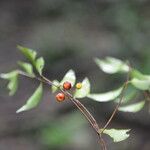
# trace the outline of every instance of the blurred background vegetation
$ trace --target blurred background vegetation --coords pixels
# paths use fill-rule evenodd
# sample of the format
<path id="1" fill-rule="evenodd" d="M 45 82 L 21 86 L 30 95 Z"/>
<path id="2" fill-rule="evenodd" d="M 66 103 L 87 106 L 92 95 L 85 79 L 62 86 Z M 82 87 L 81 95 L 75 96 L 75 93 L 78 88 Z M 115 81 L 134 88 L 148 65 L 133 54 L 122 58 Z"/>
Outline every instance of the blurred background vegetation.
<path id="1" fill-rule="evenodd" d="M 92 91 L 97 92 L 101 92 L 108 91 L 117 87 L 124 81 L 124 76 L 116 75 L 107 75 L 100 71 L 93 61 L 93 57 L 98 57 L 111 56 L 130 61 L 132 65 L 136 67 L 143 73 L 150 74 L 150 56 L 150 0 L 127 0 L 123 1 L 119 0 L 35 0 L 0 0 L 0 73 L 9 71 L 16 67 L 16 61 L 23 58 L 16 48 L 17 44 L 38 50 L 36 51 L 46 59 L 46 67 L 43 73 L 51 79 L 59 79 L 71 68 L 75 70 L 80 81 L 87 75 L 92 83 Z M 19 114 L 19 115 L 14 112 L 23 105 L 25 101 L 31 94 L 37 84 L 33 81 L 21 77 L 19 92 L 13 97 L 9 97 L 7 93 L 4 89 L 5 85 L 4 81 L 0 80 L 0 97 L 1 101 L 0 110 L 0 150 L 65 150 L 97 150 L 99 147 L 95 133 L 84 118 L 70 102 L 58 104 L 55 100 L 49 89 L 45 86 L 45 92 L 43 100 L 39 107 L 31 111 Z M 119 113 L 112 122 L 111 127 L 126 128 L 132 128 L 131 135 L 129 139 L 121 143 L 115 144 L 107 137 L 105 136 L 109 149 L 114 150 L 150 150 L 150 122 L 147 105 L 144 110 L 136 114 L 124 113 Z M 112 103 L 99 103 L 85 99 L 83 102 L 96 117 L 99 124 L 104 125 L 116 104 Z"/>

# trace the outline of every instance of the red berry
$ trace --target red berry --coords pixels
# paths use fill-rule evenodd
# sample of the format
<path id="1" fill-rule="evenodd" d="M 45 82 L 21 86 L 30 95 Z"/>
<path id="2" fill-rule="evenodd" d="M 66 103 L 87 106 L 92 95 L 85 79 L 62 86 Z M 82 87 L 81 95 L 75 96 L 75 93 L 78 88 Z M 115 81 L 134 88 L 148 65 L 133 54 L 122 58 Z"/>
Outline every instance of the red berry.
<path id="1" fill-rule="evenodd" d="M 61 102 L 65 100 L 65 96 L 64 93 L 58 93 L 56 96 L 56 100 L 59 102 Z"/>
<path id="2" fill-rule="evenodd" d="M 63 88 L 66 90 L 70 90 L 72 87 L 71 83 L 67 81 L 65 83 L 64 81 Z"/>

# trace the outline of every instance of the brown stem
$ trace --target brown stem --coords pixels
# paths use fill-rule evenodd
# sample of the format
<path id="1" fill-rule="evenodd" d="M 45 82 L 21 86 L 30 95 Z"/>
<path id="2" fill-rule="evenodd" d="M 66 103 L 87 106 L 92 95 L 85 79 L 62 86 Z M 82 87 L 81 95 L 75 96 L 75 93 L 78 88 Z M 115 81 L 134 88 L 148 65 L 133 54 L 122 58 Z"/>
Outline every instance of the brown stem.
<path id="1" fill-rule="evenodd" d="M 108 126 L 114 117 L 117 112 L 119 107 L 121 104 L 123 100 L 124 94 L 125 89 L 126 89 L 129 82 L 130 74 L 132 69 L 128 61 L 129 71 L 129 73 L 128 71 L 126 82 L 124 84 L 120 95 L 121 95 L 120 99 L 117 105 L 114 110 L 109 119 L 103 128 L 100 133 L 103 133 L 104 131 Z"/>
<path id="2" fill-rule="evenodd" d="M 61 88 L 61 87 L 54 84 L 52 84 L 54 83 L 45 77 L 41 75 L 41 77 L 44 81 L 45 82 L 50 85 L 53 85 L 57 87 L 61 91 L 68 97 L 69 97 L 69 98 L 81 112 L 86 118 L 89 122 L 95 131 L 97 133 L 100 140 L 100 144 L 102 148 L 102 150 L 107 150 L 106 145 L 102 137 L 100 131 L 99 133 L 100 129 L 97 122 L 93 116 L 92 115 L 82 103 L 71 95 L 69 92 L 62 89 Z"/>
<path id="3" fill-rule="evenodd" d="M 146 99 L 150 102 L 150 92 L 148 91 L 144 91 L 144 95 Z"/>
<path id="4" fill-rule="evenodd" d="M 95 119 L 94 118 L 85 107 L 79 100 L 76 100 L 72 98 L 69 99 L 78 107 L 78 108 L 85 116 L 88 120 L 97 133 L 99 133 L 99 127 Z"/>
<path id="5" fill-rule="evenodd" d="M 103 150 L 107 150 L 106 144 L 102 137 L 101 138 L 101 134 L 99 135 L 99 139 L 100 145 L 101 145 Z"/>
<path id="6" fill-rule="evenodd" d="M 147 89 L 145 92 L 144 90 L 144 96 L 145 98 L 148 102 L 149 107 L 148 108 L 149 114 L 150 112 L 150 93 Z"/>
<path id="7" fill-rule="evenodd" d="M 99 133 L 99 129 L 100 129 L 97 122 L 93 116 L 92 115 L 82 103 L 71 95 L 68 91 L 64 91 L 66 95 L 68 95 L 70 99 L 78 108 L 79 109 L 81 110 L 84 115 L 86 115 L 86 117 L 89 121 L 97 133 Z"/>
<path id="8" fill-rule="evenodd" d="M 121 94 L 121 97 L 119 101 L 112 114 L 111 115 L 111 116 L 101 131 L 102 134 L 104 131 L 110 123 L 117 112 L 119 107 L 122 102 L 124 94 L 124 92 L 128 84 L 128 82 L 126 82 L 123 87 Z"/>

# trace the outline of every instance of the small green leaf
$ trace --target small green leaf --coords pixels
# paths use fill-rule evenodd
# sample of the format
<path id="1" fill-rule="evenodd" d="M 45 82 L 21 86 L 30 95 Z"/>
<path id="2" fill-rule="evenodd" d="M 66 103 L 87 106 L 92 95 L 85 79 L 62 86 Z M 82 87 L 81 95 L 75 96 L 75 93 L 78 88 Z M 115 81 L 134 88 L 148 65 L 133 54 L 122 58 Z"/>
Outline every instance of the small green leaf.
<path id="1" fill-rule="evenodd" d="M 9 94 L 11 96 L 15 94 L 18 88 L 18 76 L 13 76 L 15 77 L 11 78 L 9 83 L 7 87 L 10 91 Z"/>
<path id="2" fill-rule="evenodd" d="M 52 89 L 52 93 L 55 93 L 58 89 L 59 88 L 55 87 L 60 85 L 59 81 L 58 80 L 54 80 L 53 82 L 54 85 L 53 84 L 51 88 Z M 56 85 L 57 86 L 53 86 L 55 85 Z"/>
<path id="3" fill-rule="evenodd" d="M 62 84 L 67 81 L 71 83 L 71 84 L 73 87 L 76 81 L 76 79 L 75 72 L 73 70 L 69 70 L 65 75 L 61 82 L 60 81 L 60 85 L 64 85 Z"/>
<path id="4" fill-rule="evenodd" d="M 119 109 L 117 110 L 125 112 L 130 112 L 134 113 L 139 111 L 144 107 L 145 103 L 145 101 L 142 101 L 140 102 L 126 106 L 119 107 Z"/>
<path id="5" fill-rule="evenodd" d="M 31 64 L 29 63 L 19 61 L 18 63 L 19 65 L 25 72 L 34 77 L 35 76 L 33 72 L 33 68 Z"/>
<path id="6" fill-rule="evenodd" d="M 16 111 L 16 113 L 20 113 L 20 112 L 29 110 L 37 106 L 39 103 L 42 97 L 43 91 L 43 89 L 42 82 L 33 94 L 27 101 L 26 104 Z"/>
<path id="7" fill-rule="evenodd" d="M 12 71 L 8 73 L 4 73 L 0 74 L 0 77 L 4 79 L 10 79 L 15 76 L 18 75 L 18 71 L 17 70 L 13 70 L 15 71 Z"/>
<path id="8" fill-rule="evenodd" d="M 44 59 L 42 58 L 44 57 L 41 57 L 37 59 L 36 62 L 36 68 L 40 75 L 42 74 L 42 71 L 44 67 L 45 63 Z"/>
<path id="9" fill-rule="evenodd" d="M 115 99 L 121 94 L 122 88 L 121 86 L 120 88 L 119 88 L 115 90 L 104 93 L 96 94 L 89 94 L 87 97 L 93 100 L 100 102 L 104 102 L 111 101 Z"/>
<path id="10" fill-rule="evenodd" d="M 13 71 L 9 73 L 5 73 L 0 75 L 0 77 L 4 79 L 9 80 L 9 82 L 7 86 L 8 90 L 10 91 L 9 94 L 11 96 L 15 94 L 18 88 L 18 73 L 15 69 L 15 71 Z"/>
<path id="11" fill-rule="evenodd" d="M 124 62 L 119 59 L 118 59 L 111 57 L 106 57 L 105 59 L 101 59 L 95 58 L 96 65 L 97 64 L 100 68 L 101 69 L 106 73 L 112 74 L 120 72 L 128 72 L 129 70 L 129 66 Z"/>
<path id="12" fill-rule="evenodd" d="M 36 59 L 36 55 L 37 55 L 36 51 L 33 50 L 25 47 L 19 46 L 17 46 L 17 47 L 23 54 L 27 59 L 33 63 L 34 63 L 35 59 Z"/>
<path id="13" fill-rule="evenodd" d="M 143 74 L 139 71 L 135 69 L 132 69 L 131 72 L 131 76 L 134 78 L 136 78 L 140 80 L 150 80 L 150 75 L 147 75 Z"/>
<path id="14" fill-rule="evenodd" d="M 82 88 L 80 89 L 76 89 L 75 94 L 74 92 L 74 97 L 77 98 L 83 98 L 87 96 L 90 92 L 90 82 L 88 78 L 85 78 L 82 83 Z"/>
<path id="15" fill-rule="evenodd" d="M 143 90 L 150 90 L 150 80 L 149 79 L 145 80 L 140 80 L 136 78 L 134 78 L 130 81 L 132 85 L 138 89 Z"/>
<path id="16" fill-rule="evenodd" d="M 120 142 L 127 139 L 129 136 L 129 135 L 130 134 L 126 133 L 130 131 L 130 129 L 105 129 L 103 132 L 103 133 L 108 135 L 112 138 L 114 142 Z M 102 130 L 101 128 L 100 133 Z"/>

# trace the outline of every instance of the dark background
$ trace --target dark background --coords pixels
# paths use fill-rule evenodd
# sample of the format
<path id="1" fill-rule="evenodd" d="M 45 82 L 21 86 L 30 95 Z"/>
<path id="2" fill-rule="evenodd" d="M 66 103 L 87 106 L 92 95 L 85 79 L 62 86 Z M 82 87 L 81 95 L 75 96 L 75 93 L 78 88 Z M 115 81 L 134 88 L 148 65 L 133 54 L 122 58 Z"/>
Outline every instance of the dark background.
<path id="1" fill-rule="evenodd" d="M 150 0 L 87 0 L 0 0 L 0 73 L 9 71 L 17 67 L 16 61 L 24 58 L 16 48 L 17 44 L 35 49 L 46 59 L 46 67 L 43 73 L 51 79 L 61 79 L 70 68 L 75 69 L 79 82 L 86 76 L 90 79 L 92 86 L 92 91 L 97 92 L 104 92 L 115 88 L 124 81 L 124 76 L 118 75 L 108 75 L 103 73 L 94 63 L 93 58 L 98 57 L 111 56 L 130 61 L 132 65 L 136 67 L 143 73 L 150 74 L 150 56 Z M 24 104 L 26 99 L 30 96 L 38 84 L 37 82 L 29 80 L 25 78 L 21 78 L 18 92 L 14 97 L 9 97 L 5 88 L 6 82 L 0 80 L 0 143 L 0 150 L 67 150 L 95 150 L 99 149 L 98 140 L 95 133 L 84 118 L 70 102 L 58 104 L 55 100 L 48 87 L 45 86 L 45 92 L 43 100 L 39 107 L 28 112 L 16 114 L 16 110 Z M 131 128 L 131 135 L 129 139 L 119 143 L 113 143 L 110 138 L 106 137 L 108 149 L 113 150 L 150 150 L 150 121 L 147 105 L 143 110 L 135 114 L 127 113 L 121 113 L 117 114 L 110 127 L 115 128 Z M 115 106 L 114 103 L 98 103 L 85 98 L 83 102 L 96 118 L 99 124 L 104 125 Z"/>

